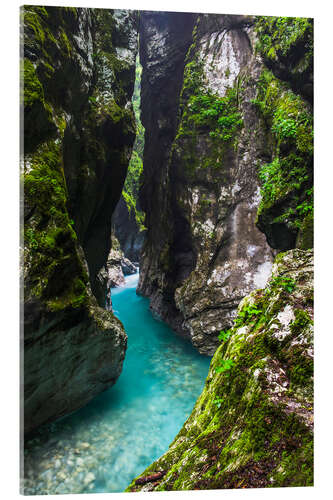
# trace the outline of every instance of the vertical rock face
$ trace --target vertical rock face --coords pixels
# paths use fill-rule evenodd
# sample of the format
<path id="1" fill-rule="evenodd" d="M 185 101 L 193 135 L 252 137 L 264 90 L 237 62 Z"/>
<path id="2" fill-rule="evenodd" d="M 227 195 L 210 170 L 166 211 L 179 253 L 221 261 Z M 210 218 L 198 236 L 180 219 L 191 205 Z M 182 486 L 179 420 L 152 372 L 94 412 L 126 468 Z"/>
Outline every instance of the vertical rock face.
<path id="1" fill-rule="evenodd" d="M 256 95 L 255 85 L 264 66 L 254 52 L 255 38 L 252 19 L 243 16 L 203 15 L 188 17 L 187 28 L 171 35 L 171 18 L 157 14 L 142 18 L 142 39 L 141 44 L 143 71 L 142 114 L 149 143 L 145 150 L 144 163 L 145 182 L 141 195 L 141 204 L 147 215 L 148 232 L 142 259 L 139 291 L 151 297 L 151 307 L 179 332 L 189 336 L 201 353 L 213 354 L 218 344 L 217 333 L 231 325 L 240 299 L 255 288 L 264 287 L 271 270 L 273 255 L 264 235 L 257 228 L 255 224 L 260 195 L 257 165 L 265 156 L 265 136 L 259 125 L 259 117 L 251 101 Z M 182 48 L 173 58 L 173 43 Z M 148 88 L 152 112 L 148 112 L 147 98 Z"/>
<path id="2" fill-rule="evenodd" d="M 135 215 L 135 211 L 133 208 L 130 212 L 123 196 L 119 201 L 115 210 L 113 218 L 115 230 L 118 239 L 125 256 L 133 262 L 139 262 L 141 249 L 144 241 L 144 232 L 139 230 L 139 229 Z"/>
<path id="3" fill-rule="evenodd" d="M 266 158 L 259 166 L 259 174 L 262 184 L 262 198 L 258 211 L 257 225 L 266 234 L 268 242 L 273 248 L 284 251 L 295 247 L 303 249 L 313 248 L 313 111 L 312 107 L 313 87 L 313 20 L 306 18 L 289 18 L 259 17 L 256 22 L 256 30 L 258 37 L 257 49 L 265 63 L 266 69 L 261 73 L 254 102 L 267 137 Z"/>
<path id="4" fill-rule="evenodd" d="M 159 314 L 176 330 L 182 331 L 180 315 L 175 306 L 173 294 L 175 285 L 164 280 L 165 286 L 161 286 L 162 278 L 160 260 L 162 250 L 167 243 L 169 225 L 168 190 L 169 180 L 167 166 L 169 154 L 176 131 L 178 112 L 179 96 L 181 89 L 186 54 L 192 41 L 192 33 L 196 15 L 188 14 L 162 13 L 143 12 L 140 18 L 140 58 L 143 69 L 141 85 L 141 118 L 145 131 L 144 168 L 143 184 L 140 196 L 140 206 L 146 214 L 146 225 L 148 229 L 140 263 L 140 279 L 138 288 L 139 292 L 150 297 L 152 309 Z"/>
<path id="5" fill-rule="evenodd" d="M 24 85 L 24 158 L 22 175 L 24 183 L 24 418 L 26 432 L 81 407 L 94 396 L 115 382 L 120 373 L 125 352 L 127 337 L 121 324 L 112 314 L 98 306 L 105 306 L 106 288 L 99 274 L 106 261 L 111 245 L 111 215 L 120 195 L 135 135 L 135 123 L 130 101 L 134 83 L 137 42 L 136 19 L 132 12 L 48 7 L 25 7 L 22 11 L 24 31 L 22 68 Z"/>

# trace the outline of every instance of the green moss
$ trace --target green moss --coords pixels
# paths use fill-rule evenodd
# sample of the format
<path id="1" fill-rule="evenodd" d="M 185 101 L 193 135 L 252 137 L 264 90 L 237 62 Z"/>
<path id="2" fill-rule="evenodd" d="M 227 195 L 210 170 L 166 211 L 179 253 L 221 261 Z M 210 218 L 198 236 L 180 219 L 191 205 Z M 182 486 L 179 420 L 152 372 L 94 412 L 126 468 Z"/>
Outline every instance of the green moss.
<path id="1" fill-rule="evenodd" d="M 67 195 L 61 160 L 60 145 L 53 141 L 49 141 L 38 148 L 36 152 L 26 159 L 26 170 L 24 176 L 24 188 L 25 204 L 33 214 L 25 225 L 24 238 L 25 251 L 26 287 L 26 297 L 35 296 L 45 300 L 50 310 L 60 310 L 69 306 L 78 307 L 84 303 L 87 298 L 86 285 L 88 277 L 83 269 L 77 252 L 76 243 L 77 237 L 67 211 Z"/>
<path id="2" fill-rule="evenodd" d="M 257 49 L 266 59 L 274 61 L 281 57 L 288 57 L 301 47 L 306 47 L 306 62 L 309 64 L 311 56 L 313 55 L 313 20 L 308 18 L 301 18 L 266 16 L 257 16 L 255 26 L 258 37 Z"/>
<path id="3" fill-rule="evenodd" d="M 25 27 L 29 29 L 33 32 L 35 37 L 40 44 L 44 44 L 46 38 L 45 27 L 43 24 L 43 19 L 47 18 L 48 14 L 45 7 L 26 6 L 23 11 L 23 20 Z"/>
<path id="4" fill-rule="evenodd" d="M 262 115 L 266 126 L 271 133 L 271 149 L 272 159 L 271 163 L 261 165 L 259 169 L 259 175 L 261 182 L 261 191 L 262 199 L 258 209 L 258 221 L 261 229 L 265 230 L 267 224 L 285 224 L 297 232 L 302 225 L 305 213 L 313 213 L 313 120 L 312 111 L 302 98 L 296 95 L 284 84 L 274 77 L 270 71 L 264 70 L 259 80 L 257 98 L 253 101 Z"/>
<path id="5" fill-rule="evenodd" d="M 313 247 L 314 243 L 314 224 L 313 205 L 309 207 L 309 204 L 306 204 L 306 207 L 309 212 L 310 213 L 306 213 L 301 224 L 297 242 L 296 247 L 305 250 Z"/>
<path id="6" fill-rule="evenodd" d="M 44 98 L 44 94 L 42 85 L 37 76 L 34 66 L 30 60 L 24 58 L 23 65 L 24 74 L 23 72 L 24 94 L 24 106 L 29 107 L 33 106 L 36 102 L 40 103 L 45 104 Z"/>
<path id="7" fill-rule="evenodd" d="M 62 57 L 66 58 L 70 57 L 72 50 L 72 41 L 67 35 L 73 31 L 73 22 L 76 22 L 77 14 L 76 9 L 48 7 L 24 6 L 23 11 L 23 17 L 24 27 L 27 32 L 26 44 L 37 42 L 38 45 L 34 47 L 41 53 L 48 64 L 52 61 L 54 54 L 58 52 Z"/>
<path id="8" fill-rule="evenodd" d="M 72 52 L 72 49 L 71 44 L 66 33 L 64 29 L 62 28 L 60 31 L 60 41 L 64 49 L 67 53 L 68 56 L 70 56 Z"/>
<path id="9" fill-rule="evenodd" d="M 283 487 L 294 486 L 313 486 L 314 479 L 313 474 L 314 451 L 313 446 L 313 438 L 304 435 L 302 446 L 299 447 L 292 455 L 285 451 L 283 452 L 281 461 L 272 474 L 273 484 L 278 484 Z"/>
<path id="10" fill-rule="evenodd" d="M 180 121 L 176 137 L 172 147 L 172 154 L 178 154 L 178 150 L 181 150 L 181 160 L 182 166 L 188 174 L 194 174 L 197 169 L 201 168 L 205 169 L 209 168 L 220 169 L 224 166 L 223 160 L 227 149 L 234 146 L 237 134 L 243 125 L 240 113 L 238 109 L 237 88 L 228 89 L 225 96 L 221 97 L 213 93 L 209 88 L 204 72 L 203 60 L 199 60 L 198 51 L 195 40 L 188 52 L 187 63 L 184 70 L 183 83 L 180 98 Z M 198 147 L 200 140 L 205 143 L 204 157 Z"/>
<path id="11" fill-rule="evenodd" d="M 295 316 L 295 320 L 291 323 L 290 328 L 293 333 L 296 334 L 300 333 L 308 324 L 311 320 L 308 313 L 305 310 L 301 309 L 296 309 L 294 312 Z"/>
<path id="12" fill-rule="evenodd" d="M 24 148 L 26 153 L 30 152 L 45 140 L 56 135 L 56 127 L 53 118 L 52 110 L 50 106 L 45 100 L 43 87 L 38 77 L 34 66 L 29 59 L 24 58 L 21 67 L 21 78 L 23 82 L 24 127 Z"/>

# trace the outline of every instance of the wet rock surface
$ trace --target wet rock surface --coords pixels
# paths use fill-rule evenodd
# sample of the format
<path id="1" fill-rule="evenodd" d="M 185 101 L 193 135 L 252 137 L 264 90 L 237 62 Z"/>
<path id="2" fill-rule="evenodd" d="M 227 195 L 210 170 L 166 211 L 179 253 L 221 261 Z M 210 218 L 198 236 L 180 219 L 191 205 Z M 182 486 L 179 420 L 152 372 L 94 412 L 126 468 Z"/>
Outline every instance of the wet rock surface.
<path id="1" fill-rule="evenodd" d="M 148 14 L 141 19 L 143 76 L 142 115 L 147 134 L 153 134 L 158 138 L 145 148 L 144 169 L 145 180 L 141 192 L 141 204 L 147 215 L 148 231 L 142 254 L 139 292 L 150 297 L 152 309 L 177 331 L 188 337 L 201 353 L 212 355 L 218 344 L 218 331 L 231 325 L 239 302 L 252 289 L 264 286 L 271 270 L 273 253 L 266 240 L 255 224 L 260 197 L 260 189 L 256 164 L 265 156 L 265 139 L 259 124 L 259 118 L 251 101 L 255 96 L 255 86 L 263 67 L 259 57 L 254 52 L 255 36 L 251 18 L 243 16 L 188 16 L 183 23 L 186 29 L 171 35 L 171 17 L 157 13 L 155 17 Z M 220 144 L 212 138 L 212 122 L 205 124 L 200 112 L 195 113 L 196 102 L 199 110 L 204 108 L 205 98 L 218 105 L 224 106 L 224 114 L 230 113 L 229 123 L 235 122 L 235 128 L 228 137 L 221 136 Z M 183 50 L 177 52 L 178 59 L 173 57 L 173 88 L 169 90 L 170 59 L 168 55 L 176 42 Z M 149 110 L 144 95 L 149 92 Z M 165 110 L 168 105 L 170 111 L 166 114 Z M 159 98 L 163 92 L 163 103 Z"/>
<path id="2" fill-rule="evenodd" d="M 135 210 L 129 210 L 122 196 L 116 207 L 113 218 L 116 236 L 120 243 L 122 249 L 126 258 L 133 262 L 139 262 L 142 247 L 144 240 L 144 232 L 140 231 L 135 216 Z"/>
<path id="3" fill-rule="evenodd" d="M 212 360 L 205 387 L 195 406 L 191 415 L 164 455 L 155 462 L 130 484 L 128 491 L 150 491 L 298 486 L 309 486 L 313 484 L 313 251 L 292 250 L 278 255 L 274 264 L 271 277 L 266 288 L 256 290 L 241 301 L 235 325 L 224 337 Z M 158 480 L 145 481 L 157 473 L 162 473 Z"/>
<path id="4" fill-rule="evenodd" d="M 137 36 L 135 15 L 127 11 L 27 6 L 22 9 L 24 33 L 24 59 L 22 63 L 24 82 L 24 157 L 21 162 L 24 181 L 24 338 L 21 345 L 24 350 L 24 428 L 26 432 L 66 414 L 86 404 L 92 397 L 114 384 L 120 373 L 125 353 L 127 337 L 121 324 L 111 313 L 104 310 L 106 289 L 105 283 L 97 280 L 99 270 L 104 266 L 110 249 L 111 215 L 119 199 L 135 135 L 135 124 L 130 102 L 134 84 Z"/>
<path id="5" fill-rule="evenodd" d="M 105 268 L 102 275 L 102 279 L 106 280 L 108 290 L 113 287 L 117 287 L 123 285 L 125 282 L 125 276 L 132 275 L 137 273 L 137 268 L 130 260 L 125 257 L 118 240 L 113 236 L 112 239 L 112 247 L 109 254 L 106 264 Z"/>

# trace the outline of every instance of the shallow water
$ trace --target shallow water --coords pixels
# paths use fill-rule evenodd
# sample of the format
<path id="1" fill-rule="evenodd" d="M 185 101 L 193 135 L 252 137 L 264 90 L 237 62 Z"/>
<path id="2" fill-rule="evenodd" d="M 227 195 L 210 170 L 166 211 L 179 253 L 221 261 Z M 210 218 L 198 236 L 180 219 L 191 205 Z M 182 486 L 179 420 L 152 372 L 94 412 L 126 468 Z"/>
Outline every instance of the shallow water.
<path id="1" fill-rule="evenodd" d="M 111 290 L 114 313 L 124 324 L 128 337 L 128 346 L 122 373 L 115 385 L 97 397 L 84 408 L 67 417 L 45 427 L 25 445 L 25 471 L 24 494 L 48 494 L 118 492 L 123 491 L 135 476 L 139 474 L 153 461 L 165 452 L 188 416 L 202 389 L 209 367 L 209 358 L 199 355 L 189 343 L 173 333 L 168 326 L 154 318 L 150 312 L 148 299 L 137 295 L 135 291 L 139 274 L 126 278 L 125 286 Z"/>

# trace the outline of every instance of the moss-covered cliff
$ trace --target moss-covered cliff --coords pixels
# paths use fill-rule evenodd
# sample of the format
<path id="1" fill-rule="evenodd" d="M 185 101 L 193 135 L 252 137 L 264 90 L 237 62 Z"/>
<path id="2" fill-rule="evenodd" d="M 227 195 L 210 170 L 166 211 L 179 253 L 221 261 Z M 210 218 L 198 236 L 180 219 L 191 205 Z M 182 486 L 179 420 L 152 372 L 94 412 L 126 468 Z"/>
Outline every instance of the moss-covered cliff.
<path id="1" fill-rule="evenodd" d="M 221 332 L 220 339 L 222 343 L 214 355 L 204 389 L 188 419 L 166 453 L 149 467 L 129 486 L 128 491 L 148 491 L 296 486 L 309 486 L 313 484 L 313 258 L 313 251 L 292 250 L 278 255 L 272 270 L 272 276 L 266 288 L 255 290 L 241 302 L 233 328 L 228 331 Z"/>
<path id="2" fill-rule="evenodd" d="M 263 158 L 265 146 L 257 112 L 251 101 L 255 96 L 255 86 L 263 66 L 254 51 L 253 21 L 248 17 L 234 16 L 197 15 L 188 19 L 188 32 L 182 31 L 169 38 L 165 33 L 173 21 L 166 16 L 161 30 L 157 14 L 156 26 L 152 26 L 151 20 L 143 17 L 144 36 L 141 45 L 143 56 L 143 86 L 146 78 L 151 86 L 150 99 L 154 104 L 154 112 L 145 110 L 148 105 L 143 88 L 142 112 L 147 135 L 158 134 L 154 149 L 145 148 L 144 165 L 144 184 L 141 192 L 148 230 L 142 258 L 139 290 L 151 298 L 151 307 L 179 332 L 189 337 L 201 353 L 213 354 L 218 344 L 218 330 L 231 326 L 239 301 L 254 288 L 264 285 L 270 271 L 273 255 L 264 235 L 255 226 L 260 190 L 256 164 Z M 165 55 L 166 46 L 170 51 L 175 43 L 182 48 L 174 78 L 178 84 L 177 93 L 164 92 L 164 99 L 169 101 L 171 110 L 166 114 L 167 101 L 163 106 L 156 100 L 168 84 L 170 59 Z M 163 37 L 163 52 L 161 56 L 153 42 L 157 35 Z M 155 59 L 158 59 L 159 77 L 155 77 Z"/>
<path id="3" fill-rule="evenodd" d="M 307 249 L 313 247 L 313 125 L 311 100 L 312 64 L 312 22 L 308 19 L 202 15 L 185 16 L 183 23 L 186 29 L 177 32 L 172 16 L 166 13 L 145 13 L 141 19 L 141 50 L 143 69 L 142 117 L 149 143 L 145 146 L 143 185 L 141 191 L 142 206 L 146 213 L 147 235 L 143 249 L 139 290 L 151 298 L 151 308 L 180 333 L 189 337 L 201 353 L 213 354 L 218 344 L 218 332 L 232 324 L 239 301 L 254 288 L 265 285 L 275 252 L 296 248 Z M 171 64 L 174 77 L 173 89 L 168 86 Z M 178 57 L 170 57 L 167 53 L 173 53 L 176 44 Z"/>
<path id="4" fill-rule="evenodd" d="M 140 210 L 140 206 L 138 198 L 140 184 L 142 179 L 143 169 L 144 130 L 140 116 L 141 113 L 140 108 L 141 81 L 142 67 L 139 61 L 139 54 L 136 61 L 136 74 L 134 90 L 132 101 L 135 114 L 136 124 L 136 137 L 121 198 L 118 203 L 113 216 L 113 225 L 115 234 L 119 241 L 122 249 L 126 257 L 135 262 L 139 262 L 141 249 L 144 239 L 144 233 L 145 229 L 144 222 L 144 213 Z"/>
<path id="5" fill-rule="evenodd" d="M 66 414 L 85 404 L 95 395 L 114 383 L 120 373 L 125 352 L 127 338 L 120 321 L 100 307 L 105 305 L 106 283 L 100 281 L 100 271 L 105 264 L 111 245 L 111 216 L 120 195 L 135 135 L 134 115 L 130 104 L 134 83 L 137 44 L 136 17 L 132 12 L 68 8 L 26 6 L 22 9 L 23 43 L 22 69 L 24 121 L 24 146 L 22 166 L 22 181 L 24 185 L 24 398 L 25 432 L 30 431 L 41 424 Z"/>
<path id="6" fill-rule="evenodd" d="M 313 88 L 313 19 L 295 18 L 260 17 L 256 19 L 255 28 L 258 38 L 256 49 L 263 58 L 266 66 L 263 70 L 257 83 L 257 93 L 253 102 L 262 118 L 262 129 L 266 130 L 267 160 L 258 164 L 262 198 L 259 208 L 257 225 L 267 236 L 269 244 L 276 249 L 285 250 L 296 247 L 305 249 L 313 247 L 313 110 L 312 106 Z"/>

